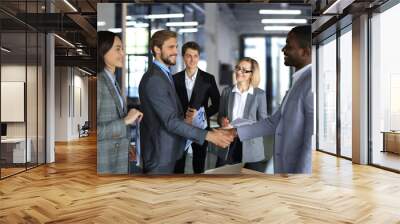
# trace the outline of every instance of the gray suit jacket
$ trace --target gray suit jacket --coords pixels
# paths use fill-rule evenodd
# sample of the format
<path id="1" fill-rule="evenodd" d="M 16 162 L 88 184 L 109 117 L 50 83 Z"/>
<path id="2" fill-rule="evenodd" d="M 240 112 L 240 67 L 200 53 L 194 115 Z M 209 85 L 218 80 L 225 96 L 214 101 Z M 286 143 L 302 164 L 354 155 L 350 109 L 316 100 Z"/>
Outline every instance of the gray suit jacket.
<path id="1" fill-rule="evenodd" d="M 105 72 L 103 71 L 97 75 L 97 172 L 100 174 L 127 174 L 128 170 L 129 131 L 128 127 L 124 123 L 123 118 L 127 115 L 126 103 L 124 99 L 124 110 L 121 106 L 119 98 L 115 90 L 114 84 L 110 80 Z"/>
<path id="2" fill-rule="evenodd" d="M 144 173 L 155 171 L 159 172 L 159 167 L 164 167 L 168 166 L 173 170 L 176 160 L 182 157 L 187 138 L 199 144 L 203 144 L 207 131 L 193 127 L 184 122 L 184 112 L 173 84 L 157 65 L 151 64 L 148 70 L 144 75 L 139 86 L 139 92 L 141 104 L 141 108 L 144 115 L 140 127 L 141 134 L 140 139 L 143 158 Z"/>
<path id="3" fill-rule="evenodd" d="M 259 121 L 267 118 L 266 97 L 265 92 L 258 88 L 254 88 L 254 94 L 248 94 L 245 105 L 245 109 L 243 114 L 243 118 L 255 121 Z M 257 137 L 247 140 L 243 141 L 243 146 L 242 159 L 243 163 L 250 162 L 256 162 L 261 161 L 265 159 L 263 137 Z M 219 111 L 218 116 L 218 120 L 219 122 L 221 117 L 226 117 L 232 122 L 232 117 L 235 95 L 234 91 L 232 93 L 233 86 L 225 88 L 221 94 Z M 218 156 L 221 158 L 225 158 L 227 150 L 219 149 L 218 152 Z"/>
<path id="4" fill-rule="evenodd" d="M 311 87 L 311 68 L 304 72 L 293 86 L 287 98 L 286 104 L 283 111 L 279 108 L 273 115 L 264 120 L 252 125 L 241 127 L 237 129 L 240 140 L 245 140 L 260 136 L 270 135 L 275 134 L 274 152 L 273 156 L 274 160 L 274 173 L 311 173 L 312 167 L 312 160 L 311 155 L 314 114 L 314 110 L 313 95 Z"/>

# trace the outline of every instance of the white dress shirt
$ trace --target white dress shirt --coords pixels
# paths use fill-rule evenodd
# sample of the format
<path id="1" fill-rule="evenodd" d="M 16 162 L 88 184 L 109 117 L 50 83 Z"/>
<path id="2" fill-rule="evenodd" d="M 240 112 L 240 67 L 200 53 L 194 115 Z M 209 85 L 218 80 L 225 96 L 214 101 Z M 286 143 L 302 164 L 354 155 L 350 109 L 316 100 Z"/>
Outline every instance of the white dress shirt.
<path id="1" fill-rule="evenodd" d="M 189 76 L 186 70 L 185 71 L 185 83 L 188 99 L 190 101 L 193 90 L 197 75 L 198 71 L 198 69 L 196 69 L 196 70 L 191 78 Z"/>
<path id="2" fill-rule="evenodd" d="M 292 77 L 293 78 L 291 87 L 290 88 L 287 92 L 283 102 L 282 103 L 281 109 L 281 113 L 283 113 L 286 102 L 289 95 L 292 89 L 295 84 L 305 71 L 311 67 L 311 64 L 308 64 L 299 70 L 294 73 Z"/>
<path id="3" fill-rule="evenodd" d="M 248 90 L 241 93 L 236 84 L 232 90 L 235 94 L 234 97 L 234 104 L 232 114 L 232 120 L 231 122 L 239 118 L 243 118 L 243 115 L 247 98 L 248 94 L 254 94 L 254 89 L 251 85 Z"/>

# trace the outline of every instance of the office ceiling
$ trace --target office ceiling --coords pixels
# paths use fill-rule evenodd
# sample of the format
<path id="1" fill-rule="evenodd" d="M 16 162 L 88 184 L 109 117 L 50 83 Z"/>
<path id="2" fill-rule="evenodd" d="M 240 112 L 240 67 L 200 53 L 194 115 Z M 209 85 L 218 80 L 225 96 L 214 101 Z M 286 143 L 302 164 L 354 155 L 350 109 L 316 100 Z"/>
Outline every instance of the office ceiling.
<path id="1" fill-rule="evenodd" d="M 25 31 L 54 32 L 69 42 L 82 49 L 85 55 L 80 55 L 67 44 L 58 38 L 56 38 L 56 56 L 59 56 L 56 61 L 59 65 L 68 64 L 69 61 L 75 63 L 79 66 L 79 61 L 86 65 L 91 64 L 91 69 L 95 70 L 96 56 L 97 3 L 108 3 L 106 2 L 120 3 L 125 1 L 113 0 L 68 0 L 70 5 L 60 0 L 39 0 L 35 1 L 17 0 L 0 0 L 0 25 L 3 33 L 9 33 L 2 38 L 4 38 L 3 45 L 12 48 L 18 49 L 22 46 L 25 46 L 25 38 L 21 39 L 18 34 Z M 327 27 L 341 16 L 330 16 L 333 18 L 328 18 L 322 13 L 333 4 L 336 0 L 294 0 L 288 1 L 282 0 L 256 1 L 239 1 L 232 3 L 223 3 L 219 4 L 220 9 L 227 13 L 226 15 L 236 21 L 235 25 L 237 30 L 242 33 L 256 33 L 262 31 L 264 25 L 260 22 L 265 16 L 259 14 L 258 11 L 261 7 L 265 9 L 300 9 L 303 13 L 299 16 L 268 16 L 268 18 L 307 18 L 308 22 L 312 22 L 315 36 L 320 33 Z M 167 8 L 171 11 L 187 11 L 192 12 L 195 19 L 204 25 L 204 3 L 187 3 L 188 7 L 183 8 L 182 4 L 162 3 L 158 3 L 153 9 L 153 13 L 162 12 Z M 354 13 L 383 4 L 386 0 L 344 0 L 341 2 L 351 2 L 350 6 L 346 7 L 347 12 Z M 28 44 L 28 55 L 35 50 L 35 44 Z M 134 10 L 142 10 L 138 7 L 131 7 L 127 10 L 132 14 Z M 138 3 L 150 3 L 154 1 L 134 1 Z M 53 13 L 49 13 L 49 7 L 53 9 Z M 242 4 L 252 2 L 254 4 Z M 304 6 L 304 3 L 312 6 Z"/>
<path id="2" fill-rule="evenodd" d="M 311 5 L 299 4 L 275 3 L 264 3 L 250 4 L 236 3 L 234 4 L 228 4 L 228 7 L 231 11 L 234 17 L 237 22 L 236 26 L 238 31 L 243 34 L 248 34 L 265 33 L 264 28 L 268 24 L 262 24 L 261 20 L 266 18 L 271 19 L 307 19 L 307 23 L 311 24 Z M 259 12 L 260 9 L 277 10 L 285 9 L 286 10 L 301 10 L 301 15 L 261 15 Z M 296 24 L 287 23 L 283 24 L 272 24 L 268 26 L 274 26 L 278 25 L 285 26 L 295 26 Z M 284 33 L 281 31 L 271 31 L 268 33 Z"/>

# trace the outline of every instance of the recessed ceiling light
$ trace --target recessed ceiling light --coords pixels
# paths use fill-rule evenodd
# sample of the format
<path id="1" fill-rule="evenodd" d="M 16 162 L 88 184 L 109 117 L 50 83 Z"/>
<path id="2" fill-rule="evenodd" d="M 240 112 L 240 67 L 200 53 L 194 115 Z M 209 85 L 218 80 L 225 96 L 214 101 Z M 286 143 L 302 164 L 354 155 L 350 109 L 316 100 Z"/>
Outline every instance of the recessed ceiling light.
<path id="1" fill-rule="evenodd" d="M 156 19 L 173 18 L 183 18 L 184 16 L 184 14 L 182 13 L 176 13 L 174 14 L 157 14 L 145 15 L 144 18 L 151 19 Z"/>
<path id="2" fill-rule="evenodd" d="M 56 34 L 53 35 L 56 37 L 66 44 L 74 48 L 75 48 L 75 45 L 74 45 L 70 42 L 60 36 Z"/>
<path id="3" fill-rule="evenodd" d="M 182 33 L 189 33 L 198 32 L 198 29 L 196 28 L 182 28 L 177 32 Z"/>
<path id="4" fill-rule="evenodd" d="M 168 22 L 167 21 L 166 26 L 170 27 L 177 26 L 175 27 L 184 26 L 198 26 L 198 22 L 196 21 L 188 21 L 186 22 Z"/>
<path id="5" fill-rule="evenodd" d="M 263 14 L 276 15 L 299 15 L 301 14 L 301 10 L 280 10 L 282 9 L 276 10 L 269 10 L 263 9 L 265 10 L 259 10 L 259 14 Z"/>
<path id="6" fill-rule="evenodd" d="M 305 19 L 262 19 L 261 23 L 268 24 L 303 24 L 307 23 L 307 20 Z"/>
<path id="7" fill-rule="evenodd" d="M 97 24 L 98 27 L 105 26 L 106 24 L 106 22 L 104 21 L 98 21 Z"/>
<path id="8" fill-rule="evenodd" d="M 121 33 L 122 31 L 122 29 L 120 28 L 112 28 L 108 29 L 108 31 L 116 33 Z"/>
<path id="9" fill-rule="evenodd" d="M 64 0 L 64 1 L 73 11 L 78 12 L 78 11 L 68 0 Z"/>
<path id="10" fill-rule="evenodd" d="M 266 31 L 289 31 L 294 28 L 293 27 L 293 26 L 265 26 L 264 29 Z"/>
<path id="11" fill-rule="evenodd" d="M 136 28 L 145 28 L 149 27 L 149 24 L 147 23 L 138 22 L 134 21 L 127 21 L 126 24 L 128 26 L 132 27 L 132 26 Z"/>
<path id="12" fill-rule="evenodd" d="M 1 49 L 0 47 L 1 51 L 3 51 L 7 53 L 10 53 L 12 51 L 4 47 L 1 47 Z"/>

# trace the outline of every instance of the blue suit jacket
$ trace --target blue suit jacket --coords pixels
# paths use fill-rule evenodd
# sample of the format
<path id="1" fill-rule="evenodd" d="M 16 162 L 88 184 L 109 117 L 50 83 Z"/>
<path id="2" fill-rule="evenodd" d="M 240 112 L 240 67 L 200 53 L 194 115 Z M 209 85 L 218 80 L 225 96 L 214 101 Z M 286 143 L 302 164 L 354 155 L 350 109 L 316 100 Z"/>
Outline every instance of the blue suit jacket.
<path id="1" fill-rule="evenodd" d="M 312 83 L 311 66 L 301 76 L 293 86 L 287 98 L 283 111 L 281 107 L 271 116 L 266 119 L 249 126 L 239 127 L 237 130 L 239 137 L 242 141 L 256 137 L 275 134 L 274 151 L 273 157 L 274 159 L 274 173 L 311 173 L 312 167 L 312 141 L 314 117 L 314 108 L 313 95 L 311 87 Z"/>

